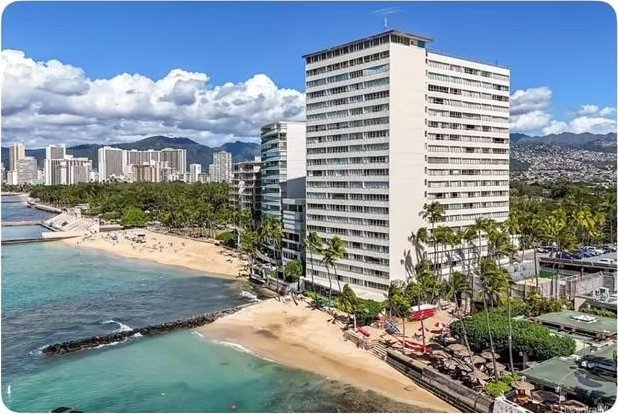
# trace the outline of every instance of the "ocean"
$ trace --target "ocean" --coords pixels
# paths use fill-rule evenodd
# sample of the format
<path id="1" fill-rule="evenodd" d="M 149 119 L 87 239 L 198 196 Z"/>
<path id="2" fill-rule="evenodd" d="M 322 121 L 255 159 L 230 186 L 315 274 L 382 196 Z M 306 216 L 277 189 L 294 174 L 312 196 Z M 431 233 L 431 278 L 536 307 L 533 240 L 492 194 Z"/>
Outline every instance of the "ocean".
<path id="1" fill-rule="evenodd" d="M 309 373 L 289 368 L 260 358 L 238 345 L 211 341 L 190 330 L 178 331 L 150 338 L 134 338 L 122 343 L 62 356 L 45 356 L 39 350 L 51 343 L 138 327 L 238 305 L 245 302 L 238 282 L 209 277 L 203 273 L 113 256 L 84 249 L 76 249 L 53 242 L 2 246 L 2 331 L 2 400 L 7 407 L 16 412 L 48 412 L 56 407 L 65 406 L 88 412 L 289 412 L 416 411 L 412 407 Z M 43 219 L 51 215 L 9 201 L 15 198 L 2 196 L 2 220 L 26 220 Z M 37 237 L 44 229 L 38 226 L 2 227 L 2 240 Z"/>

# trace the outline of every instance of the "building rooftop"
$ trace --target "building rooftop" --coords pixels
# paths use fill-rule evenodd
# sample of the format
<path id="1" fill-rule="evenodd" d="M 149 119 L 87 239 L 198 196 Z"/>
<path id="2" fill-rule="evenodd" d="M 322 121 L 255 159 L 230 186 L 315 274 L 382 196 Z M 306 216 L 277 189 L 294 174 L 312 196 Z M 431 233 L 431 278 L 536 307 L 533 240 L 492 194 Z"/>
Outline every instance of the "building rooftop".
<path id="1" fill-rule="evenodd" d="M 527 381 L 549 387 L 554 388 L 558 386 L 563 390 L 581 397 L 594 400 L 596 398 L 611 400 L 616 398 L 616 376 L 599 374 L 580 367 L 576 359 L 570 358 L 554 357 L 526 370 L 520 373 L 525 376 Z M 616 349 L 615 345 L 611 348 L 611 352 Z"/>
<path id="2" fill-rule="evenodd" d="M 404 37 L 406 37 L 422 41 L 426 43 L 432 42 L 433 39 L 423 36 L 409 33 L 397 30 L 390 30 L 362 38 L 351 41 L 341 44 L 304 55 L 301 57 L 306 58 L 323 53 L 331 51 L 348 46 L 361 42 L 368 41 L 379 38 L 383 36 L 392 34 Z"/>
<path id="3" fill-rule="evenodd" d="M 617 332 L 616 319 L 612 318 L 593 315 L 568 310 L 564 311 L 548 313 L 532 318 L 535 321 L 548 325 L 556 327 L 562 327 L 568 330 L 574 329 L 580 333 L 585 333 L 594 336 L 598 334 L 615 335 Z M 592 321 L 587 321 L 579 319 L 574 319 L 574 317 L 578 318 L 583 317 L 592 317 Z"/>

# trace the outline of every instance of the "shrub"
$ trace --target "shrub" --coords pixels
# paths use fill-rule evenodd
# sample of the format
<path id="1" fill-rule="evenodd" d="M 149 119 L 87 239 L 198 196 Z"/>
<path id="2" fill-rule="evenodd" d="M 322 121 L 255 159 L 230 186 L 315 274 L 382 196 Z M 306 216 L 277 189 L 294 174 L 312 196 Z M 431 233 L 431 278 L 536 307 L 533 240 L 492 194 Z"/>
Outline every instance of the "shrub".
<path id="1" fill-rule="evenodd" d="M 555 335 L 547 328 L 526 320 L 512 320 L 513 336 L 513 354 L 518 356 L 521 351 L 533 360 L 542 361 L 557 356 L 569 356 L 575 351 L 575 342 L 567 336 Z M 470 344 L 474 350 L 479 351 L 486 349 L 489 343 L 489 339 L 484 312 L 479 312 L 471 317 L 463 319 Z M 500 311 L 491 311 L 489 316 L 495 351 L 506 359 L 508 358 L 508 318 Z M 457 321 L 451 324 L 451 328 L 454 334 L 463 337 L 463 332 L 461 328 L 461 322 Z"/>
<path id="2" fill-rule="evenodd" d="M 128 207 L 123 210 L 123 213 L 121 219 L 121 224 L 125 227 L 141 227 L 145 226 L 148 219 L 146 214 L 140 209 L 136 207 Z"/>
<path id="3" fill-rule="evenodd" d="M 235 233 L 229 232 L 221 232 L 223 233 L 219 233 L 216 237 L 216 241 L 217 240 L 221 241 L 222 244 L 228 247 L 235 248 L 237 244 L 237 236 Z"/>
<path id="4" fill-rule="evenodd" d="M 490 396 L 495 398 L 504 394 L 511 390 L 512 388 L 511 386 L 501 380 L 495 380 L 487 383 L 485 390 Z"/>

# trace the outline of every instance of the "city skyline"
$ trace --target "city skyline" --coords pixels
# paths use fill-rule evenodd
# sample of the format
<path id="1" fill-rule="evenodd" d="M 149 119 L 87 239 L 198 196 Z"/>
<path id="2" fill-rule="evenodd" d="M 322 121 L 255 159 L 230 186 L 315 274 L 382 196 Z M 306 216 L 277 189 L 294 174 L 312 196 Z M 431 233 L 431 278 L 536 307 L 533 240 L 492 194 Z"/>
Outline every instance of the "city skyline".
<path id="1" fill-rule="evenodd" d="M 2 59 L 8 76 L 3 93 L 3 142 L 24 142 L 28 147 L 49 145 L 63 132 L 68 144 L 125 142 L 156 134 L 190 137 L 203 144 L 214 145 L 239 139 L 257 141 L 260 126 L 277 120 L 304 120 L 304 80 L 301 55 L 311 51 L 381 31 L 381 18 L 371 12 L 392 4 L 244 4 L 239 13 L 240 19 L 257 16 L 247 28 L 235 25 L 233 30 L 218 22 L 200 30 L 189 24 L 209 12 L 225 21 L 230 12 L 228 4 L 76 4 L 34 4 L 12 4 L 4 14 Z M 611 21 L 611 10 L 604 3 L 502 4 L 486 3 L 480 4 L 394 4 L 400 11 L 390 18 L 391 27 L 436 38 L 432 46 L 465 58 L 479 58 L 489 63 L 498 62 L 509 66 L 513 74 L 511 117 L 512 131 L 536 135 L 561 131 L 602 133 L 615 131 L 615 40 L 615 21 Z M 334 14 L 346 12 L 363 24 L 362 28 L 330 24 L 335 17 L 321 15 L 330 23 L 317 29 L 294 26 L 292 41 L 277 39 L 282 30 L 292 30 L 288 21 L 273 26 L 273 18 L 286 13 L 304 20 L 303 11 L 318 11 L 331 6 Z M 138 23 L 161 19 L 160 15 L 173 21 L 188 19 L 188 28 L 167 32 L 163 47 L 174 42 L 180 47 L 167 49 L 166 59 L 160 59 L 160 54 L 141 56 L 159 45 L 146 45 Z M 109 21 L 117 32 L 97 45 L 90 45 L 78 40 L 66 41 L 66 37 L 80 33 L 106 33 Z M 206 36 L 215 32 L 229 39 L 198 43 L 205 51 L 196 54 L 186 34 Z M 125 36 L 127 45 L 115 45 L 116 57 L 97 60 L 118 36 Z M 63 33 L 47 33 L 50 29 L 42 19 L 51 16 L 63 25 Z M 494 11 L 498 17 L 481 28 L 471 23 Z M 544 18 L 556 10 L 564 12 L 560 24 Z M 472 22 L 462 22 L 455 18 L 467 9 Z M 578 34 L 564 43 L 557 38 L 575 30 Z M 82 20 L 73 19 L 75 9 L 84 12 Z M 147 49 L 131 56 L 138 43 Z M 259 30 L 262 24 L 274 28 L 265 34 Z M 567 64 L 573 59 L 585 62 L 584 66 Z M 245 38 L 252 38 L 251 48 L 246 47 Z"/>

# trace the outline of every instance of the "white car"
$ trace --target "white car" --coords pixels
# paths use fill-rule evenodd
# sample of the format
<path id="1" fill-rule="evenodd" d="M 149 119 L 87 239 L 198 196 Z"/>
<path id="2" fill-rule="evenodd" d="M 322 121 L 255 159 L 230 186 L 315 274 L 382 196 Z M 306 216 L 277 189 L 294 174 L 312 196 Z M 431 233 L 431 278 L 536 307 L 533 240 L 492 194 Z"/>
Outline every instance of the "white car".
<path id="1" fill-rule="evenodd" d="M 597 262 L 605 264 L 610 264 L 612 265 L 616 263 L 614 259 L 604 258 L 600 258 L 602 259 L 598 259 Z"/>

